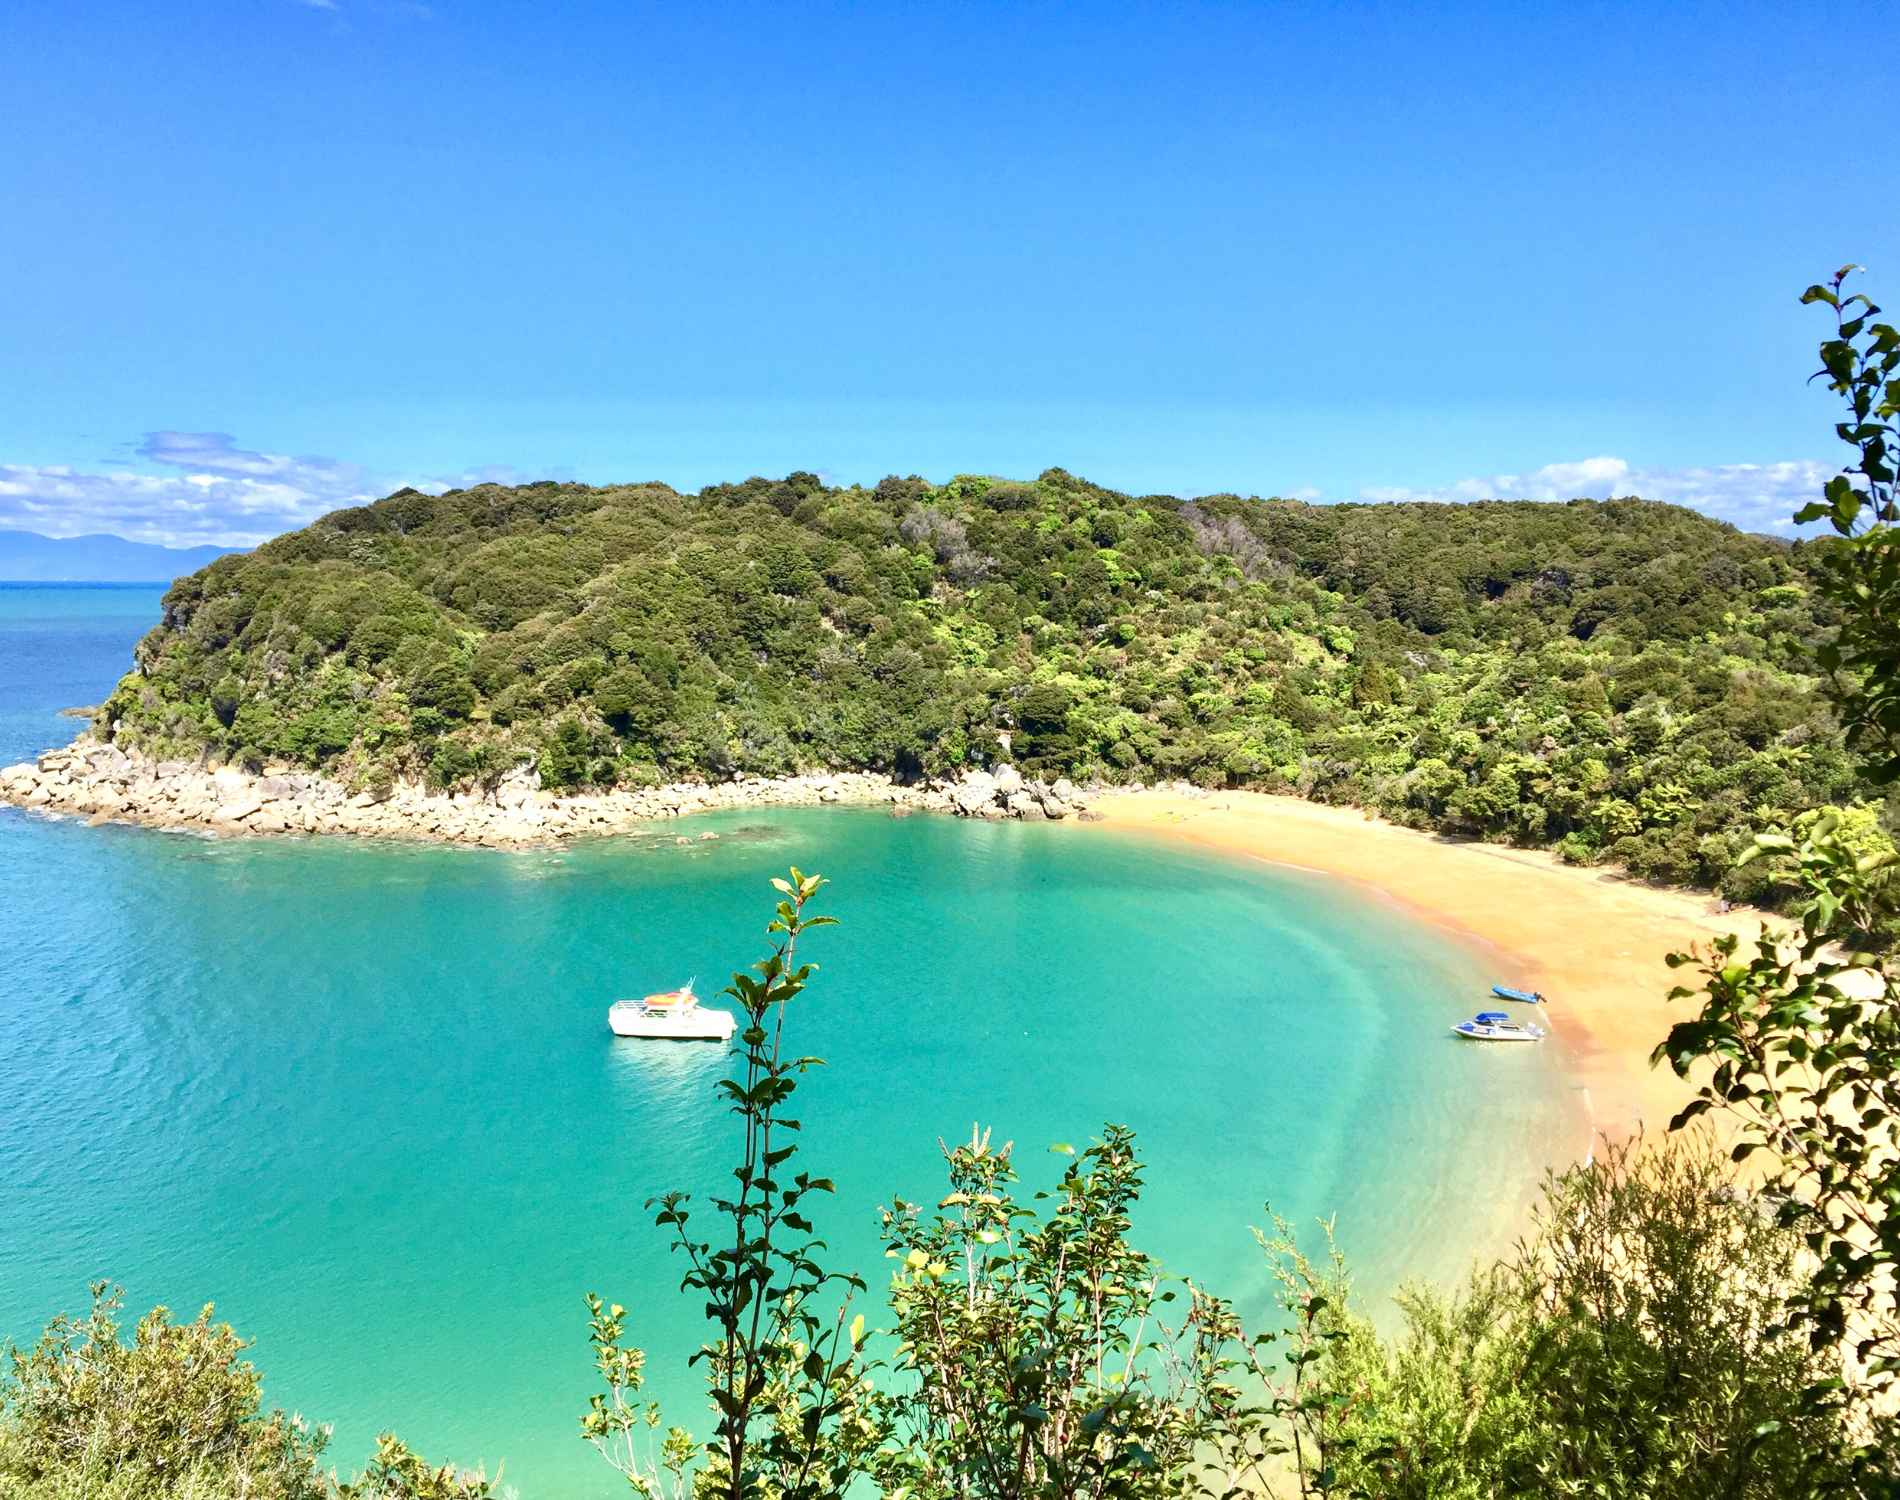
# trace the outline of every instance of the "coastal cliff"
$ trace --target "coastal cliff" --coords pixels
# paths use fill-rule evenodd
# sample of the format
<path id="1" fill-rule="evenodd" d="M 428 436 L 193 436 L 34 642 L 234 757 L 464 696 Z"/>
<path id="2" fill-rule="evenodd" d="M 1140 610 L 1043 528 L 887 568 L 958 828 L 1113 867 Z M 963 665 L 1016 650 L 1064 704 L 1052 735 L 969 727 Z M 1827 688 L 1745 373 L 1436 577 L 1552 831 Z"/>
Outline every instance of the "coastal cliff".
<path id="1" fill-rule="evenodd" d="M 0 771 L 0 800 L 22 808 L 116 822 L 247 835 L 342 834 L 518 849 L 627 832 L 685 814 L 750 807 L 817 805 L 890 805 L 894 810 L 946 812 L 969 818 L 1039 820 L 1086 816 L 1091 795 L 1064 779 L 1049 783 L 1025 778 L 1012 766 L 969 772 L 956 780 L 906 786 L 878 773 L 845 771 L 770 778 L 741 776 L 724 782 L 683 782 L 663 787 L 561 794 L 543 788 L 533 768 L 518 768 L 485 789 L 446 793 L 403 780 L 358 792 L 320 774 L 279 767 L 260 773 L 184 760 L 161 760 L 84 735 L 72 744 Z"/>

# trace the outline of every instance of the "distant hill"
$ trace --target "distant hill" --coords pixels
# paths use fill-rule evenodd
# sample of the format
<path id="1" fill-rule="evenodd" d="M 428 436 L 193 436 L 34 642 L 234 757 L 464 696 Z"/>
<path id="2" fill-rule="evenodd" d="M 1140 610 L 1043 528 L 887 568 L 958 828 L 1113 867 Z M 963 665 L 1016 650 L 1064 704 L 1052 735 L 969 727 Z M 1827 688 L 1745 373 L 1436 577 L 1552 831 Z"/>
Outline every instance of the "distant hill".
<path id="1" fill-rule="evenodd" d="M 220 556 L 241 550 L 207 545 L 189 548 L 174 548 L 136 542 L 105 533 L 55 539 L 29 531 L 0 529 L 0 582 L 166 582 L 198 570 Z"/>

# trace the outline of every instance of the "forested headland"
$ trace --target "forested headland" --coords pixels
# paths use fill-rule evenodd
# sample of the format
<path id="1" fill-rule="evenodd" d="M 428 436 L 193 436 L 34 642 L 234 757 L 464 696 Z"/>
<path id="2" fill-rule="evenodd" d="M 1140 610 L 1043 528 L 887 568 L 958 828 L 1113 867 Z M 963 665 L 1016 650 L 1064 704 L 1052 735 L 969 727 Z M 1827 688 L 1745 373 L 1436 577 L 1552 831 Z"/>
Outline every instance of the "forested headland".
<path id="1" fill-rule="evenodd" d="M 1030 772 L 1118 782 L 1181 778 L 1367 806 L 1400 823 L 1556 848 L 1567 858 L 1772 901 L 1761 867 L 1733 868 L 1755 829 L 1863 795 L 1813 667 L 1812 647 L 1834 621 L 1812 582 L 1818 544 L 1755 537 L 1685 509 L 1636 500 L 1324 505 L 1235 497 L 1127 496 L 1052 469 L 1033 480 L 887 478 L 874 487 L 830 487 L 808 472 L 681 493 L 661 484 L 480 486 L 434 496 L 406 489 L 180 579 L 100 721 L 146 750 L 318 768 L 360 787 L 411 775 L 442 789 L 490 782 L 528 761 L 552 789 L 849 768 L 938 776 L 1006 757 Z M 1882 813 L 1856 819 L 1870 838 Z"/>

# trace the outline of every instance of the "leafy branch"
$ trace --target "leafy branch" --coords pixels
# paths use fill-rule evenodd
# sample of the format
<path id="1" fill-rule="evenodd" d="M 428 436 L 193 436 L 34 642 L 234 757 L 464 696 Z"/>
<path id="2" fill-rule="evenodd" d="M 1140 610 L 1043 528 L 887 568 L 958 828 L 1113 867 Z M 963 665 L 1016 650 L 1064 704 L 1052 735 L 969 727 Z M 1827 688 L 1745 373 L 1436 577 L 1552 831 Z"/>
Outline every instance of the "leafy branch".
<path id="1" fill-rule="evenodd" d="M 806 912 L 824 880 L 794 869 L 772 883 L 781 896 L 767 932 L 776 939 L 771 953 L 723 990 L 745 1013 L 739 1068 L 716 1089 L 742 1123 L 742 1155 L 732 1174 L 738 1186 L 709 1205 L 726 1227 L 702 1238 L 693 1226 L 690 1195 L 675 1190 L 647 1203 L 689 1263 L 680 1286 L 702 1295 L 714 1335 L 688 1362 L 703 1365 L 716 1424 L 703 1450 L 704 1472 L 689 1478 L 690 1441 L 680 1428 L 669 1431 L 657 1460 L 639 1448 L 636 1432 L 659 1427 L 658 1411 L 633 1401 L 643 1381 L 644 1354 L 623 1343 L 624 1309 L 590 1295 L 591 1337 L 606 1393 L 593 1396 L 582 1431 L 640 1494 L 708 1492 L 736 1500 L 806 1500 L 843 1493 L 879 1435 L 868 1419 L 860 1317 L 846 1327 L 850 1298 L 865 1286 L 859 1276 L 827 1270 L 817 1257 L 825 1248 L 805 1210 L 808 1196 L 833 1191 L 831 1180 L 791 1169 L 800 1122 L 785 1112 L 800 1076 L 823 1060 L 785 1053 L 786 1006 L 804 990 L 817 966 L 798 961 L 800 938 L 836 919 Z M 819 1312 L 822 1293 L 842 1289 L 835 1313 Z"/>

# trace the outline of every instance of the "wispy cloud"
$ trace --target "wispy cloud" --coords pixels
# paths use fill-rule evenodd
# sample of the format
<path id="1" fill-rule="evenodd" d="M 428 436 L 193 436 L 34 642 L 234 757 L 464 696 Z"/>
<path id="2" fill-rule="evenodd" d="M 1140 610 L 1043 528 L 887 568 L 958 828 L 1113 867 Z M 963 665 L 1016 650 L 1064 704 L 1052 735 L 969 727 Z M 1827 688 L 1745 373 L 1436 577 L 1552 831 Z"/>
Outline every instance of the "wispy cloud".
<path id="1" fill-rule="evenodd" d="M 59 538 L 100 532 L 171 546 L 199 545 L 250 546 L 304 525 L 329 511 L 364 504 L 407 485 L 433 493 L 487 483 L 510 485 L 543 478 L 572 479 L 571 469 L 529 473 L 504 464 L 473 467 L 454 474 L 391 474 L 325 456 L 296 456 L 241 447 L 230 433 L 160 430 L 146 433 L 131 450 L 144 467 L 121 463 L 93 471 L 66 465 L 0 464 L 0 528 L 24 529 Z"/>
<path id="2" fill-rule="evenodd" d="M 1618 457 L 1604 456 L 1548 464 L 1529 472 L 1468 478 L 1435 488 L 1372 487 L 1354 498 L 1370 501 L 1403 500 L 1453 502 L 1493 498 L 1557 501 L 1570 499 L 1635 496 L 1687 506 L 1728 521 L 1750 532 L 1793 532 L 1792 513 L 1816 497 L 1838 468 L 1818 460 L 1790 460 L 1765 464 L 1738 464 L 1681 468 L 1641 467 Z"/>
<path id="3" fill-rule="evenodd" d="M 338 11 L 339 7 L 337 0 L 296 0 L 296 2 L 306 8 L 332 12 Z"/>
<path id="4" fill-rule="evenodd" d="M 136 540 L 177 546 L 204 543 L 247 547 L 304 524 L 327 511 L 368 501 L 387 490 L 359 466 L 324 457 L 297 457 L 242 449 L 226 433 L 149 432 L 135 451 L 148 464 L 175 472 L 144 472 L 128 466 L 93 472 L 64 465 L 0 465 L 0 524 L 59 537 L 109 531 Z"/>
<path id="5" fill-rule="evenodd" d="M 231 434 L 161 430 L 147 433 L 135 450 L 139 457 L 161 465 L 228 478 L 283 482 L 323 490 L 349 490 L 362 483 L 362 467 L 323 457 L 294 457 L 239 448 Z"/>
<path id="6" fill-rule="evenodd" d="M 486 483 L 516 484 L 539 478 L 572 479 L 571 469 L 524 471 L 505 464 L 472 467 L 452 474 L 389 473 L 326 456 L 297 456 L 241 447 L 230 433 L 161 430 L 147 433 L 132 449 L 135 461 L 96 468 L 0 463 L 0 525 L 62 537 L 101 531 L 164 545 L 254 545 L 335 509 L 366 503 L 407 484 L 431 492 Z M 1634 495 L 1689 506 L 1752 531 L 1792 533 L 1792 513 L 1816 496 L 1836 468 L 1818 460 L 1680 468 L 1644 467 L 1610 455 L 1543 465 L 1535 470 L 1468 478 L 1437 487 L 1372 487 L 1351 497 L 1359 500 L 1457 502 L 1499 497 L 1554 501 Z M 1319 490 L 1280 490 L 1298 499 L 1320 500 Z"/>

